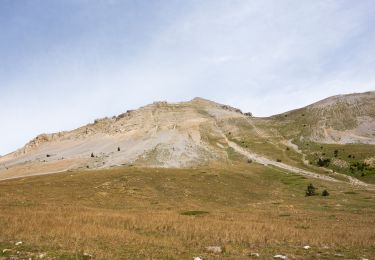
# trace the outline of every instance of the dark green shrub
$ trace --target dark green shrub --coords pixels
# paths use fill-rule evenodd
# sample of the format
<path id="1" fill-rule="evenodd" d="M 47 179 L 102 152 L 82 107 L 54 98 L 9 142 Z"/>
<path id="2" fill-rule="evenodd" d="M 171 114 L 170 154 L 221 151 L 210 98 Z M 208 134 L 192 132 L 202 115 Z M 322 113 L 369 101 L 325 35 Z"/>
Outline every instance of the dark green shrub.
<path id="1" fill-rule="evenodd" d="M 329 192 L 327 190 L 323 190 L 322 195 L 323 196 L 329 196 Z"/>
<path id="2" fill-rule="evenodd" d="M 316 188 L 312 185 L 314 184 L 309 184 L 306 191 L 306 196 L 312 196 L 316 195 Z"/>
<path id="3" fill-rule="evenodd" d="M 319 158 L 317 162 L 317 165 L 321 167 L 325 167 L 329 166 L 330 162 L 330 159 Z"/>
<path id="4" fill-rule="evenodd" d="M 191 211 L 187 211 L 179 213 L 182 215 L 189 216 L 195 216 L 208 214 L 210 212 L 204 211 L 195 210 Z"/>

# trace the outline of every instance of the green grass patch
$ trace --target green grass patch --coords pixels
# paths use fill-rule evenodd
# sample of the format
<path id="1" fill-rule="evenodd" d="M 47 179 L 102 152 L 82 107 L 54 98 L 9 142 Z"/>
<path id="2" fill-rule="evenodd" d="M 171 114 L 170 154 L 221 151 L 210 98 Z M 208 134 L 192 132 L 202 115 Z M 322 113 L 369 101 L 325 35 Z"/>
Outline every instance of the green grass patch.
<path id="1" fill-rule="evenodd" d="M 191 211 L 185 211 L 180 213 L 181 215 L 188 216 L 196 216 L 209 214 L 209 212 L 208 211 L 204 211 L 195 210 Z"/>

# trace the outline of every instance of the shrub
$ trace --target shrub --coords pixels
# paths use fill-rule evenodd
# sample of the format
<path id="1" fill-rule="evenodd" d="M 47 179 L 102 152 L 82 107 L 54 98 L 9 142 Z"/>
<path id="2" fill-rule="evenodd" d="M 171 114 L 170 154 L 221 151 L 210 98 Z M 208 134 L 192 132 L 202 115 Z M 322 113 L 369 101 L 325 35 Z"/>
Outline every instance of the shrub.
<path id="1" fill-rule="evenodd" d="M 252 161 L 251 159 L 247 159 L 249 160 L 247 161 L 249 164 L 253 162 Z"/>
<path id="2" fill-rule="evenodd" d="M 95 157 L 93 153 L 91 153 L 91 156 L 92 158 Z"/>
<path id="3" fill-rule="evenodd" d="M 330 162 L 330 159 L 319 158 L 317 162 L 317 165 L 321 167 L 325 167 L 329 166 Z"/>
<path id="4" fill-rule="evenodd" d="M 325 189 L 324 191 L 323 189 L 322 196 L 329 196 L 329 192 Z"/>
<path id="5" fill-rule="evenodd" d="M 275 160 L 278 162 L 282 162 L 282 160 L 280 159 Z"/>
<path id="6" fill-rule="evenodd" d="M 120 151 L 121 150 L 119 146 L 117 149 L 117 151 Z"/>
<path id="7" fill-rule="evenodd" d="M 306 196 L 312 196 L 316 195 L 316 188 L 312 185 L 314 184 L 309 184 L 306 191 Z"/>
<path id="8" fill-rule="evenodd" d="M 187 211 L 179 213 L 182 215 L 189 216 L 191 216 L 204 215 L 210 213 L 206 211 L 195 210 L 191 210 L 193 211 Z"/>
<path id="9" fill-rule="evenodd" d="M 338 156 L 338 152 L 340 152 L 336 149 L 335 151 L 334 149 L 334 157 L 337 157 Z"/>

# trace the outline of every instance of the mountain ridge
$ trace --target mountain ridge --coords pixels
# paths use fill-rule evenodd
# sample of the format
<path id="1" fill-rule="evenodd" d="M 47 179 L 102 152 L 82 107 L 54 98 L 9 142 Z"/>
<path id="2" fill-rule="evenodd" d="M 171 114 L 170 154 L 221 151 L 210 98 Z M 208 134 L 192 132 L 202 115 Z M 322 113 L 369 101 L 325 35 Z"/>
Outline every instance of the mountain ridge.
<path id="1" fill-rule="evenodd" d="M 322 143 L 375 143 L 375 109 L 372 104 L 375 104 L 375 91 L 362 93 L 334 96 L 302 108 L 266 118 L 253 117 L 251 113 L 244 113 L 239 109 L 198 97 L 189 101 L 174 103 L 160 101 L 111 117 L 105 117 L 73 130 L 39 135 L 22 148 L 0 158 L 0 177 L 19 176 L 23 173 L 63 171 L 73 169 L 92 169 L 131 165 L 174 168 L 195 167 L 217 162 L 229 164 L 234 160 L 244 160 L 245 155 L 234 151 L 227 140 L 236 142 L 244 148 L 276 160 L 279 153 L 283 152 L 285 159 L 295 166 L 301 163 L 301 159 L 295 158 L 301 155 L 286 156 L 283 151 L 290 140 L 296 143 L 306 140 Z"/>

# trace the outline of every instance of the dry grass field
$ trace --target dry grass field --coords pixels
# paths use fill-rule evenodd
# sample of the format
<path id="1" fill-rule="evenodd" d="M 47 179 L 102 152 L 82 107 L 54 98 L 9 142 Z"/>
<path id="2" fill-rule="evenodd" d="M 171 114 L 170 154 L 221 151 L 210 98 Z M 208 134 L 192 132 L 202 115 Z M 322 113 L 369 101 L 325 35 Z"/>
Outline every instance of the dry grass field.
<path id="1" fill-rule="evenodd" d="M 151 169 L 128 167 L 106 170 L 71 172 L 4 181 L 0 182 L 0 259 L 76 259 L 192 259 L 195 255 L 204 259 L 251 259 L 250 253 L 259 253 L 259 259 L 272 259 L 275 254 L 285 255 L 290 259 L 375 259 L 375 192 L 356 189 L 344 183 L 332 183 L 313 180 L 253 164 L 237 163 L 229 166 L 214 165 L 206 168 L 192 169 Z M 319 192 L 326 188 L 331 194 L 327 197 L 319 196 L 305 197 L 305 189 L 312 182 Z M 224 251 L 218 254 L 207 252 L 207 246 L 221 246 Z M 303 249 L 307 245 L 311 246 L 309 250 Z M 23 245 L 14 245 L 21 240 Z"/>

